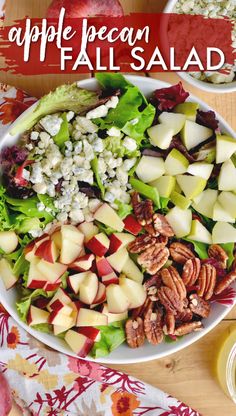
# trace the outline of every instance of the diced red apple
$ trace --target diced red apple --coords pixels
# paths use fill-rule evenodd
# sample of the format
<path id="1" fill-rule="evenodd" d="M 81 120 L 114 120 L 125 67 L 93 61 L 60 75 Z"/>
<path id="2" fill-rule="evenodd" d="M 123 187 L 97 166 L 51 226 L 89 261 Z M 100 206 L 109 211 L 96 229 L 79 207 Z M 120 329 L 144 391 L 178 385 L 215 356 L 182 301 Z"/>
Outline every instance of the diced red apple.
<path id="1" fill-rule="evenodd" d="M 61 228 L 62 241 L 64 239 L 71 241 L 76 244 L 82 247 L 83 245 L 84 240 L 84 236 L 82 232 L 79 229 L 72 225 L 63 225 Z"/>
<path id="2" fill-rule="evenodd" d="M 68 316 L 70 316 L 73 311 L 73 308 L 69 305 L 64 304 L 61 302 L 62 301 L 58 299 L 51 303 L 50 308 L 51 306 L 52 311 L 59 311 L 64 314 Z"/>
<path id="3" fill-rule="evenodd" d="M 106 203 L 104 203 L 95 211 L 94 215 L 94 219 L 106 225 L 119 232 L 123 231 L 124 227 L 124 223 L 123 222 L 116 212 L 112 207 Z"/>
<path id="4" fill-rule="evenodd" d="M 94 342 L 89 338 L 84 335 L 72 330 L 70 330 L 66 333 L 65 338 L 65 340 L 70 347 L 74 353 L 83 358 L 87 356 L 93 346 Z"/>
<path id="5" fill-rule="evenodd" d="M 51 324 L 64 327 L 72 327 L 74 324 L 74 317 L 63 314 L 61 311 L 55 310 L 56 311 L 52 311 L 49 316 L 48 322 Z"/>
<path id="6" fill-rule="evenodd" d="M 55 302 L 55 301 L 59 299 L 63 305 L 64 304 L 67 305 L 71 303 L 71 299 L 67 293 L 66 293 L 64 289 L 60 288 L 59 288 L 49 303 L 48 302 L 47 308 L 49 311 L 50 312 L 52 311 L 51 306 L 51 304 Z"/>
<path id="7" fill-rule="evenodd" d="M 117 284 L 119 283 L 119 279 L 115 272 L 113 270 L 113 272 L 105 276 L 102 276 L 102 282 L 105 286 L 109 286 L 111 284 Z"/>
<path id="8" fill-rule="evenodd" d="M 67 265 L 73 263 L 80 255 L 82 248 L 83 247 L 74 242 L 68 239 L 64 238 L 62 238 L 62 244 L 60 256 L 60 262 Z"/>
<path id="9" fill-rule="evenodd" d="M 35 256 L 35 252 L 37 248 L 35 244 L 34 243 L 32 247 L 25 247 L 24 253 L 25 255 L 25 259 L 30 262 L 36 261 L 34 260 L 38 258 Z"/>
<path id="10" fill-rule="evenodd" d="M 120 286 L 119 286 L 121 290 L 129 300 L 129 309 L 133 309 L 139 307 L 143 305 L 146 299 L 147 294 L 143 286 L 140 284 L 130 279 L 126 278 L 121 278 L 119 279 L 120 283 Z"/>
<path id="11" fill-rule="evenodd" d="M 123 220 L 124 224 L 124 229 L 134 235 L 137 235 L 142 231 L 142 227 L 133 215 L 129 215 Z"/>
<path id="12" fill-rule="evenodd" d="M 109 248 L 110 242 L 109 238 L 103 233 L 98 233 L 100 234 L 95 235 L 92 239 L 87 242 L 86 246 L 91 252 L 100 257 L 103 257 L 107 252 Z"/>
<path id="13" fill-rule="evenodd" d="M 49 317 L 49 312 L 43 310 L 32 305 L 31 304 L 27 317 L 27 322 L 29 326 L 41 324 L 48 323 Z"/>
<path id="14" fill-rule="evenodd" d="M 114 273 L 114 271 L 111 266 L 107 259 L 104 257 L 97 257 L 96 260 L 96 266 L 99 277 L 105 276 L 110 274 L 113 273 Z"/>
<path id="15" fill-rule="evenodd" d="M 46 283 L 43 289 L 46 291 L 54 291 L 58 289 L 60 287 L 61 283 L 61 279 L 60 278 L 58 279 L 54 282 L 46 282 Z"/>
<path id="16" fill-rule="evenodd" d="M 78 226 L 78 228 L 84 235 L 84 240 L 86 244 L 94 235 L 95 235 L 99 233 L 99 230 L 97 226 L 92 222 L 84 222 Z"/>
<path id="17" fill-rule="evenodd" d="M 59 230 L 55 231 L 51 236 L 52 241 L 53 241 L 58 249 L 61 250 L 62 244 L 62 238 L 61 231 Z"/>
<path id="18" fill-rule="evenodd" d="M 55 263 L 59 255 L 59 251 L 54 241 L 50 240 L 45 240 L 47 241 L 42 242 L 36 250 L 35 252 L 35 256 L 39 257 L 50 263 Z"/>
<path id="19" fill-rule="evenodd" d="M 40 261 L 39 259 L 38 261 L 32 262 L 31 261 L 30 265 L 27 282 L 27 288 L 34 289 L 40 289 L 44 288 L 44 287 L 47 282 L 48 281 L 47 276 L 44 275 L 42 271 L 38 269 L 38 265 Z"/>
<path id="20" fill-rule="evenodd" d="M 13 273 L 10 263 L 5 259 L 3 257 L 0 261 L 0 276 L 3 281 L 5 288 L 8 290 L 13 287 L 16 283 L 18 279 Z"/>
<path id="21" fill-rule="evenodd" d="M 122 269 L 122 271 L 128 278 L 133 280 L 140 284 L 142 284 L 143 280 L 143 274 L 137 266 L 129 256 L 128 258 L 124 265 Z"/>
<path id="22" fill-rule="evenodd" d="M 81 327 L 87 327 L 87 326 L 91 327 L 101 326 L 105 326 L 108 324 L 108 320 L 107 316 L 99 312 L 93 310 L 81 308 L 78 313 L 77 322 L 76 326 Z"/>
<path id="23" fill-rule="evenodd" d="M 124 247 L 127 247 L 129 243 L 130 243 L 136 238 L 132 235 L 127 233 L 115 233 L 110 236 L 110 242 L 109 253 L 112 254 Z"/>
<path id="24" fill-rule="evenodd" d="M 130 302 L 128 298 L 125 293 L 120 286 L 115 284 L 112 284 L 107 287 L 106 291 L 107 299 L 108 311 L 115 314 L 118 313 L 122 313 L 127 311 L 130 305 Z"/>
<path id="25" fill-rule="evenodd" d="M 97 294 L 98 290 L 98 279 L 96 274 L 91 272 L 87 272 L 87 275 L 83 282 L 81 283 L 79 291 L 79 297 L 80 301 L 88 305 L 92 305 L 93 304 Z"/>
<path id="26" fill-rule="evenodd" d="M 67 266 L 63 264 L 57 263 L 52 264 L 42 259 L 38 262 L 37 266 L 38 270 L 44 275 L 49 282 L 55 282 L 66 272 L 67 268 Z"/>
<path id="27" fill-rule="evenodd" d="M 92 265 L 93 262 L 95 258 L 94 254 L 85 254 L 84 256 L 80 257 L 68 266 L 68 268 L 74 270 L 84 272 L 82 271 L 87 271 L 91 269 Z"/>
<path id="28" fill-rule="evenodd" d="M 110 313 L 108 310 L 107 304 L 104 304 L 104 305 L 101 312 L 106 315 L 107 315 L 108 319 L 108 324 L 115 322 L 119 322 L 128 318 L 128 313 L 127 311 L 120 313 Z"/>
<path id="29" fill-rule="evenodd" d="M 73 303 L 77 311 L 77 313 L 80 309 L 85 307 L 85 304 L 78 300 L 75 300 Z"/>
<path id="30" fill-rule="evenodd" d="M 124 265 L 128 259 L 128 253 L 126 249 L 124 248 L 123 248 L 114 253 L 108 257 L 106 258 L 113 269 L 120 273 L 122 270 L 124 266 Z"/>
<path id="31" fill-rule="evenodd" d="M 106 299 L 106 287 L 103 283 L 99 282 L 98 289 L 96 296 L 93 302 L 94 305 L 97 305 L 103 303 Z"/>
<path id="32" fill-rule="evenodd" d="M 11 253 L 17 248 L 18 244 L 18 237 L 14 231 L 1 231 L 0 234 L 0 249 L 3 250 L 6 254 L 10 254 Z"/>
<path id="33" fill-rule="evenodd" d="M 83 282 L 88 275 L 89 272 L 81 272 L 83 273 L 79 273 L 69 276 L 68 279 L 68 283 L 75 294 L 78 294 L 80 289 L 80 287 Z"/>
<path id="34" fill-rule="evenodd" d="M 87 327 L 82 327 L 77 329 L 77 332 L 84 335 L 85 336 L 95 342 L 99 341 L 101 336 L 100 334 L 100 330 L 96 328 L 89 326 Z"/>

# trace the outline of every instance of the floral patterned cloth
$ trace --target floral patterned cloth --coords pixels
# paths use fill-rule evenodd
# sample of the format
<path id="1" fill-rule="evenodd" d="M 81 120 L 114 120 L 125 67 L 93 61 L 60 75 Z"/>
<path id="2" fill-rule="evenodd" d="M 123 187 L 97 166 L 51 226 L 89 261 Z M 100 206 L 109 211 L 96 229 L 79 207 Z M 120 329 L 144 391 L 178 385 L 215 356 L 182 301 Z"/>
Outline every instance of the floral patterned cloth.
<path id="1" fill-rule="evenodd" d="M 98 364 L 60 354 L 46 347 L 17 325 L 0 304 L 0 369 L 7 378 L 14 395 L 14 399 L 21 409 L 22 416 L 30 415 L 37 416 L 119 416 L 201 416 L 197 412 L 163 392 L 123 373 Z M 28 107 L 35 101 L 24 92 L 4 84 L 0 84 L 0 137 L 13 121 Z"/>

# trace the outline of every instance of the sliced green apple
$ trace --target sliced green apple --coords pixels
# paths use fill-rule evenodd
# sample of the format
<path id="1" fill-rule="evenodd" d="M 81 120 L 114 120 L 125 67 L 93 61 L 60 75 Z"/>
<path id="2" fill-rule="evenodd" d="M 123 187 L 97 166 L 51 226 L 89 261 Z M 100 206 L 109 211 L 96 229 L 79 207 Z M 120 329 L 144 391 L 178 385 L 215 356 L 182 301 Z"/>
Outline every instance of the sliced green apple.
<path id="1" fill-rule="evenodd" d="M 190 234 L 188 235 L 188 239 L 195 241 L 201 242 L 207 244 L 212 244 L 212 237 L 209 231 L 205 228 L 201 222 L 197 220 L 193 220 L 192 222 Z"/>
<path id="2" fill-rule="evenodd" d="M 175 135 L 179 133 L 182 129 L 186 121 L 186 116 L 182 114 L 177 114 L 168 112 L 164 112 L 159 116 L 158 121 L 161 123 L 167 125 L 171 128 L 173 129 L 173 135 Z"/>
<path id="3" fill-rule="evenodd" d="M 176 149 L 172 149 L 170 153 L 168 155 L 165 161 L 165 166 L 166 174 L 170 175 L 174 175 L 181 174 L 186 172 L 189 165 L 189 162 L 185 156 L 180 152 Z"/>
<path id="4" fill-rule="evenodd" d="M 177 175 L 176 178 L 179 185 L 185 195 L 188 199 L 192 199 L 198 195 L 203 191 L 205 187 L 207 182 L 206 180 L 202 178 L 197 176 L 183 175 Z"/>
<path id="5" fill-rule="evenodd" d="M 148 183 L 162 176 L 165 172 L 165 168 L 164 161 L 162 158 L 149 156 L 142 156 L 136 169 L 136 173 L 139 179 L 145 183 Z"/>
<path id="6" fill-rule="evenodd" d="M 147 131 L 152 145 L 160 148 L 161 149 L 168 149 L 174 135 L 174 131 L 172 127 L 168 125 L 164 124 L 159 124 L 149 128 Z"/>
<path id="7" fill-rule="evenodd" d="M 210 129 L 204 126 L 202 126 L 192 121 L 186 119 L 186 123 L 181 131 L 181 139 L 183 143 L 186 147 L 189 150 L 197 146 L 208 139 L 209 138 L 213 135 L 213 133 L 212 129 Z"/>
<path id="8" fill-rule="evenodd" d="M 233 242 L 236 242 L 236 228 L 235 228 L 230 224 L 226 222 L 217 222 L 214 227 L 212 231 L 212 236 L 213 244 L 221 244 Z"/>
<path id="9" fill-rule="evenodd" d="M 218 190 L 208 189 L 204 191 L 194 199 L 194 203 L 192 205 L 195 210 L 201 214 L 209 218 L 213 218 L 213 209 L 217 199 L 218 195 Z"/>
<path id="10" fill-rule="evenodd" d="M 214 167 L 214 165 L 212 164 L 207 163 L 203 162 L 195 162 L 197 163 L 190 164 L 188 167 L 187 172 L 192 175 L 201 177 L 202 178 L 208 180 L 211 174 Z"/>
<path id="11" fill-rule="evenodd" d="M 151 186 L 155 187 L 158 191 L 160 196 L 162 197 L 169 198 L 170 195 L 175 187 L 176 181 L 175 177 L 168 175 L 167 176 L 163 176 L 151 182 L 150 183 Z"/>
<path id="12" fill-rule="evenodd" d="M 229 159 L 236 151 L 236 139 L 230 136 L 224 135 L 217 135 L 216 138 L 216 163 L 222 163 Z"/>
<path id="13" fill-rule="evenodd" d="M 192 212 L 190 209 L 184 210 L 176 206 L 170 210 L 166 216 L 166 218 L 171 226 L 177 238 L 181 238 L 188 235 L 191 229 L 192 217 Z"/>
<path id="14" fill-rule="evenodd" d="M 196 121 L 197 111 L 199 108 L 199 104 L 194 102 L 186 102 L 184 103 L 179 104 L 173 109 L 174 113 L 180 113 L 185 115 L 187 119 L 195 122 Z"/>
<path id="15" fill-rule="evenodd" d="M 230 215 L 230 213 L 226 211 L 218 201 L 217 200 L 214 206 L 213 213 L 213 220 L 215 221 L 226 222 L 235 223 L 235 219 L 234 217 Z"/>
<path id="16" fill-rule="evenodd" d="M 223 209 L 229 213 L 232 217 L 236 218 L 236 195 L 231 192 L 228 192 L 225 191 L 221 192 L 218 198 L 218 202 L 222 205 Z"/>
<path id="17" fill-rule="evenodd" d="M 173 191 L 170 196 L 170 198 L 171 202 L 180 208 L 184 210 L 188 208 L 191 204 L 191 200 L 187 198 L 183 195 L 175 191 Z"/>
<path id="18" fill-rule="evenodd" d="M 222 165 L 218 179 L 218 189 L 224 191 L 232 191 L 236 190 L 236 169 L 233 162 L 232 162 L 230 158 L 229 160 L 225 161 Z"/>

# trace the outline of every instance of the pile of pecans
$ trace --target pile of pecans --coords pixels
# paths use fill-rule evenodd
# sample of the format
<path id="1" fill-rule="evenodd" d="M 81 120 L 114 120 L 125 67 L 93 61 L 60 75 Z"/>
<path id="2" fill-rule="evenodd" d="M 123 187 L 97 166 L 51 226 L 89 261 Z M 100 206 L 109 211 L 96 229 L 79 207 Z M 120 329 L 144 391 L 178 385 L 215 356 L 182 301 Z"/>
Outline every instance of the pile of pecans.
<path id="1" fill-rule="evenodd" d="M 164 215 L 154 213 L 152 201 L 143 199 L 135 192 L 132 196 L 132 204 L 136 218 L 146 232 L 138 236 L 128 247 L 129 252 L 137 255 L 137 262 L 145 271 L 144 287 L 147 291 L 147 298 L 144 305 L 132 311 L 132 316 L 126 321 L 126 337 L 128 345 L 133 349 L 142 346 L 146 339 L 152 344 L 156 345 L 162 342 L 166 334 L 174 339 L 179 336 L 203 329 L 202 319 L 209 316 L 211 308 L 211 300 L 213 296 L 222 293 L 236 278 L 236 260 L 232 265 L 231 270 L 227 272 L 227 265 L 228 255 L 222 247 L 216 244 L 211 245 L 208 250 L 209 259 L 200 260 L 189 243 L 177 240 L 172 229 Z"/>

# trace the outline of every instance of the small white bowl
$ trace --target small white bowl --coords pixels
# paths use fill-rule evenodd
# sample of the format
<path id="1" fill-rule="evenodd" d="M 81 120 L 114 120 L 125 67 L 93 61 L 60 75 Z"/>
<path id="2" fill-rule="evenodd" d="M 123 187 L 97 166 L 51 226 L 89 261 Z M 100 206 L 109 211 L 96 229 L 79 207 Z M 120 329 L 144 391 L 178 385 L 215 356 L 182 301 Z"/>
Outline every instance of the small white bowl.
<path id="1" fill-rule="evenodd" d="M 182 79 L 195 87 L 196 87 L 202 90 L 213 93 L 226 93 L 235 92 L 236 90 L 236 80 L 232 82 L 228 83 L 220 84 L 216 84 L 204 81 L 199 80 L 190 75 L 188 72 L 179 71 L 178 74 Z M 163 11 L 163 13 L 172 13 L 175 6 L 178 0 L 169 0 L 166 5 Z"/>

